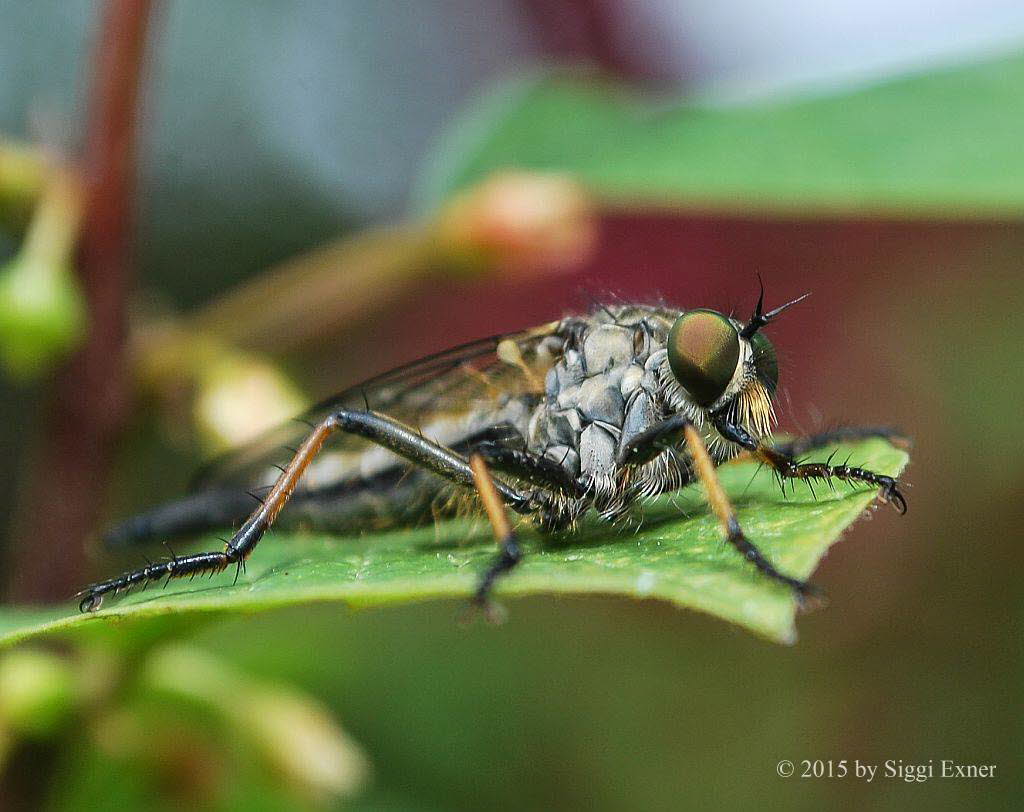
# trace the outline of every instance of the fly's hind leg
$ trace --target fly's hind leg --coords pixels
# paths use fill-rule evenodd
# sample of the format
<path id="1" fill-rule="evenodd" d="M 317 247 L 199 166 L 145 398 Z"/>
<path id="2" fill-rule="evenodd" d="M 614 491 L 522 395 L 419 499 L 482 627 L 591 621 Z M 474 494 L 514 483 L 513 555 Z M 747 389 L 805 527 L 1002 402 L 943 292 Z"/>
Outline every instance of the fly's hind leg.
<path id="1" fill-rule="evenodd" d="M 475 488 L 475 475 L 466 459 L 450 449 L 428 440 L 414 430 L 386 416 L 370 411 L 340 410 L 328 416 L 313 428 L 268 493 L 226 544 L 223 552 L 207 552 L 183 557 L 173 556 L 168 560 L 148 565 L 115 578 L 93 584 L 79 593 L 81 612 L 98 610 L 105 595 L 125 591 L 152 581 L 219 572 L 233 565 L 237 575 L 244 567 L 244 563 L 290 498 L 304 473 L 330 435 L 339 432 L 357 435 L 388 449 L 414 464 L 432 471 L 458 485 Z M 490 480 L 490 488 L 512 508 L 523 513 L 531 512 L 534 506 L 529 496 L 499 480 Z"/>

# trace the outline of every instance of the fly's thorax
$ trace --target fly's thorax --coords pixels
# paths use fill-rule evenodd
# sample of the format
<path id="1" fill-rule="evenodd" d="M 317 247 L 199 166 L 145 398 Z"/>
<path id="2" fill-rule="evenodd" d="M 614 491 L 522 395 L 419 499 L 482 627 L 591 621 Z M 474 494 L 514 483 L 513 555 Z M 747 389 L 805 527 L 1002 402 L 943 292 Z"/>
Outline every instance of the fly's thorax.
<path id="1" fill-rule="evenodd" d="M 652 353 L 663 346 L 669 320 L 654 313 L 640 312 L 634 320 L 596 318 L 584 323 L 577 322 L 561 356 L 546 375 L 544 400 L 536 409 L 528 434 L 531 447 L 559 463 L 591 489 L 599 508 L 614 513 L 625 496 L 616 460 L 621 446 L 663 417 L 657 394 L 659 386 L 655 370 L 648 363 Z"/>

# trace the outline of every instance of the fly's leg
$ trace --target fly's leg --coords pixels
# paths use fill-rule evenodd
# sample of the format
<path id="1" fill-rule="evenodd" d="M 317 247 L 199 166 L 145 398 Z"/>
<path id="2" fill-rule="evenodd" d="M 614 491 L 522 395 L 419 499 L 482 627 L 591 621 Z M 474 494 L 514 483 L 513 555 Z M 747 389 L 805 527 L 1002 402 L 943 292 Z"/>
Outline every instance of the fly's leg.
<path id="1" fill-rule="evenodd" d="M 465 458 L 449 449 L 425 438 L 414 430 L 388 417 L 369 411 L 341 410 L 330 415 L 313 428 L 260 504 L 249 516 L 227 543 L 224 551 L 177 557 L 128 572 L 118 577 L 94 584 L 79 593 L 81 612 L 98 610 L 104 596 L 154 581 L 222 571 L 232 564 L 236 567 L 236 576 L 244 567 L 245 561 L 286 504 L 302 476 L 329 436 L 337 432 L 355 434 L 376 443 L 456 484 L 468 487 L 476 487 L 473 471 Z M 531 498 L 499 480 L 491 480 L 492 489 L 510 506 L 519 512 L 528 513 L 533 509 Z"/>
<path id="2" fill-rule="evenodd" d="M 499 553 L 482 576 L 472 600 L 473 605 L 483 610 L 491 621 L 500 618 L 490 601 L 490 597 L 494 584 L 498 579 L 512 570 L 522 559 L 522 553 L 517 536 L 509 522 L 505 506 L 485 461 L 481 455 L 475 453 L 469 458 L 477 490 L 499 546 Z"/>
<path id="3" fill-rule="evenodd" d="M 720 484 L 715 466 L 699 433 L 685 416 L 676 413 L 635 436 L 620 449 L 618 459 L 620 465 L 638 465 L 648 462 L 664 449 L 684 440 L 696 474 L 701 482 L 710 505 L 720 523 L 728 541 L 763 574 L 793 589 L 802 603 L 808 598 L 819 594 L 817 589 L 806 582 L 780 572 L 743 533 L 732 506 Z"/>
<path id="4" fill-rule="evenodd" d="M 556 460 L 527 450 L 527 443 L 520 430 L 510 423 L 501 423 L 483 429 L 455 448 L 461 452 L 465 451 L 466 455 L 478 454 L 483 458 L 490 470 L 511 475 L 544 490 L 581 498 L 584 494 L 584 487 Z"/>
<path id="5" fill-rule="evenodd" d="M 717 517 L 728 540 L 739 552 L 763 574 L 793 589 L 801 605 L 806 604 L 808 600 L 822 596 L 820 590 L 811 584 L 780 572 L 746 536 L 740 526 L 734 510 L 720 483 L 716 469 L 699 432 L 687 420 L 684 430 L 685 440 L 694 469 L 703 487 L 710 506 Z"/>
<path id="6" fill-rule="evenodd" d="M 633 436 L 618 451 L 617 461 L 620 466 L 640 465 L 650 461 L 665 449 L 677 445 L 684 435 L 684 431 L 691 422 L 682 414 L 675 414 L 655 424 Z"/>
<path id="7" fill-rule="evenodd" d="M 759 442 L 743 429 L 730 423 L 721 415 L 714 415 L 715 427 L 725 438 L 743 447 L 785 479 L 800 479 L 810 482 L 815 480 L 828 482 L 833 478 L 850 482 L 862 482 L 879 488 L 880 496 L 891 504 L 903 515 L 907 512 L 907 504 L 895 478 L 870 471 L 856 466 L 842 465 L 832 465 L 830 460 L 825 462 L 799 463 L 786 447 L 776 447 Z M 842 439 L 852 439 L 851 435 L 847 435 Z M 827 435 L 819 435 L 818 440 L 822 437 Z"/>
<path id="8" fill-rule="evenodd" d="M 473 455 L 482 457 L 489 468 L 514 476 L 540 488 L 579 497 L 583 495 L 584 489 L 577 480 L 570 475 L 568 471 L 554 460 L 520 448 L 508 447 L 495 442 L 487 441 L 473 447 Z"/>

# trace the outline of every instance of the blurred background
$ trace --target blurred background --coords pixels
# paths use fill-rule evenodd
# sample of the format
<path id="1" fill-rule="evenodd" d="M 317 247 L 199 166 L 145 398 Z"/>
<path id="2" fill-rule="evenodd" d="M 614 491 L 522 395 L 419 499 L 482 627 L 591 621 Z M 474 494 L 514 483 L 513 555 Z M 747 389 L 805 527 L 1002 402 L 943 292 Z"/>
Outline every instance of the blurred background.
<path id="1" fill-rule="evenodd" d="M 852 528 L 817 573 L 832 606 L 799 619 L 800 642 L 785 649 L 695 613 L 620 599 L 520 599 L 501 628 L 456 625 L 454 604 L 426 604 L 353 613 L 336 606 L 297 608 L 182 629 L 173 641 L 127 640 L 122 648 L 20 648 L 0 659 L 0 807 L 33 808 L 659 809 L 847 804 L 881 809 L 1014 807 L 1021 768 L 1021 502 L 1024 474 L 1018 415 L 1024 384 L 1016 326 L 1024 307 L 1024 8 L 1008 1 L 771 3 L 754 0 L 533 0 L 246 3 L 0 0 L 0 449 L 7 474 L 0 496 L 0 588 L 7 604 L 58 603 L 104 568 L 91 541 L 105 522 L 180 493 L 202 459 L 359 378 L 460 341 L 553 319 L 607 295 L 747 311 L 763 276 L 770 305 L 812 290 L 813 298 L 772 328 L 782 365 L 781 428 L 802 433 L 838 423 L 897 424 L 914 437 L 907 518 L 883 510 Z M 926 781 L 779 778 L 780 759 L 996 763 L 994 779 Z"/>

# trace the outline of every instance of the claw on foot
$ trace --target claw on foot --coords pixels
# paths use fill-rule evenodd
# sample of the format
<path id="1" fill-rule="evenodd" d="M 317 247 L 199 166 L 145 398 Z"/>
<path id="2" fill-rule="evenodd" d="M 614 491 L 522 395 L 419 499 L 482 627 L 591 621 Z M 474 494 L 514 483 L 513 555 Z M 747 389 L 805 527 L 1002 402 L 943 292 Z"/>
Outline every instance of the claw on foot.
<path id="1" fill-rule="evenodd" d="M 78 594 L 83 596 L 79 604 L 79 609 L 81 613 L 91 613 L 97 611 L 102 605 L 104 596 L 95 594 L 88 589 Z"/>
<path id="2" fill-rule="evenodd" d="M 902 515 L 907 514 L 907 503 L 905 498 L 899 489 L 896 481 L 892 480 L 883 486 L 880 494 L 884 500 L 890 504 Z"/>

